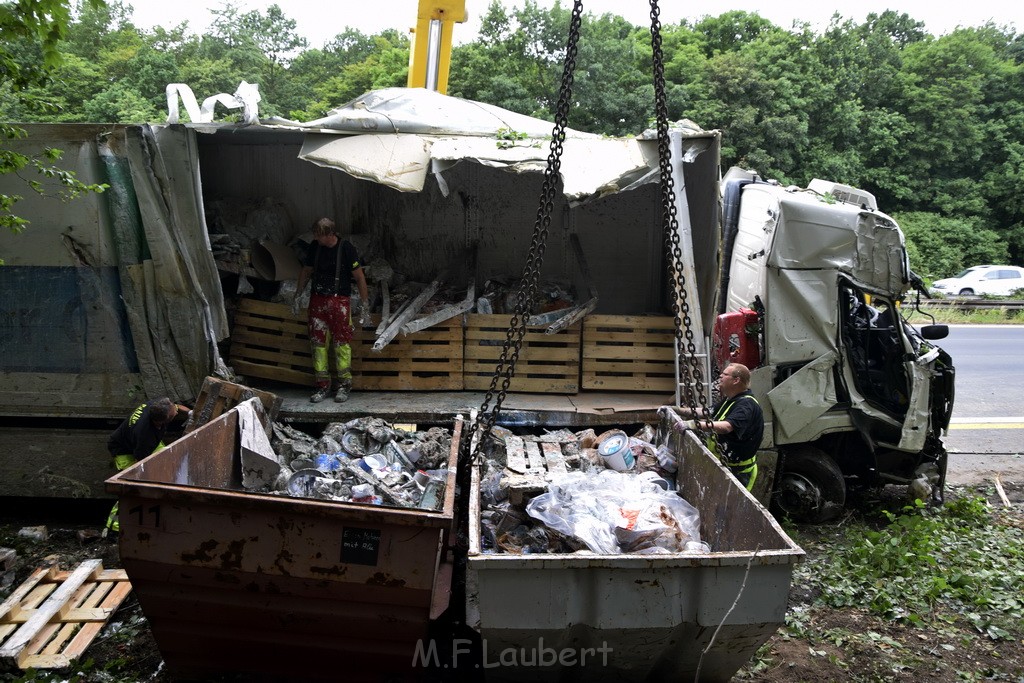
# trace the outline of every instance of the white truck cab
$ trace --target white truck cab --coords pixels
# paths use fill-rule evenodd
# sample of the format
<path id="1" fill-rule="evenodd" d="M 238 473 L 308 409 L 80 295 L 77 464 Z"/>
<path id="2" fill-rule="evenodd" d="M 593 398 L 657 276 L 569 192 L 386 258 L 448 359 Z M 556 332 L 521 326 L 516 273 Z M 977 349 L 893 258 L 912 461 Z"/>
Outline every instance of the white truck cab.
<path id="1" fill-rule="evenodd" d="M 752 369 L 752 389 L 765 412 L 766 428 L 763 449 L 779 454 L 771 498 L 774 510 L 795 518 L 821 522 L 842 510 L 848 487 L 896 483 L 912 485 L 914 493 L 925 491 L 925 497 L 941 498 L 947 456 L 939 435 L 947 428 L 952 407 L 954 370 L 949 355 L 924 340 L 943 338 L 949 331 L 945 326 L 931 325 L 918 332 L 900 317 L 900 304 L 916 280 L 909 267 L 903 234 L 892 218 L 878 211 L 872 194 L 850 187 L 816 179 L 805 189 L 765 182 L 753 174 L 733 170 L 724 179 L 724 258 L 719 304 L 720 322 L 744 314 L 746 334 L 715 334 L 717 363 L 744 362 Z"/>

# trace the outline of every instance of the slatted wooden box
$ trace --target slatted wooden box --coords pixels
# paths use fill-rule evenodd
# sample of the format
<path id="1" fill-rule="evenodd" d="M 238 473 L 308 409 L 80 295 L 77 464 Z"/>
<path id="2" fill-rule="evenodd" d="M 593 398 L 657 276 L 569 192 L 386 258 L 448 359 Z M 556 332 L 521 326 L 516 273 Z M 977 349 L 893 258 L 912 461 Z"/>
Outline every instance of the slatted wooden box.
<path id="1" fill-rule="evenodd" d="M 583 321 L 582 386 L 584 390 L 633 391 L 675 391 L 674 327 L 673 318 L 668 316 L 635 316 L 589 315 Z"/>
<path id="2" fill-rule="evenodd" d="M 396 337 L 379 354 L 372 351 L 379 316 L 374 316 L 371 326 L 362 329 L 357 323 L 355 336 L 351 344 L 353 357 L 353 388 L 357 390 L 461 390 L 463 386 L 463 339 L 461 321 L 458 317 L 410 335 Z M 236 311 L 231 337 L 230 363 L 238 374 L 312 387 L 314 380 L 305 313 L 295 316 L 288 306 L 244 298 Z"/>
<path id="3" fill-rule="evenodd" d="M 580 353 L 582 324 L 578 323 L 551 336 L 545 333 L 545 327 L 527 327 L 516 367 L 516 372 L 508 391 L 524 393 L 577 393 L 579 389 Z M 469 314 L 465 331 L 464 362 L 464 384 L 466 390 L 485 390 L 489 387 L 506 338 L 511 316 L 495 314 Z"/>

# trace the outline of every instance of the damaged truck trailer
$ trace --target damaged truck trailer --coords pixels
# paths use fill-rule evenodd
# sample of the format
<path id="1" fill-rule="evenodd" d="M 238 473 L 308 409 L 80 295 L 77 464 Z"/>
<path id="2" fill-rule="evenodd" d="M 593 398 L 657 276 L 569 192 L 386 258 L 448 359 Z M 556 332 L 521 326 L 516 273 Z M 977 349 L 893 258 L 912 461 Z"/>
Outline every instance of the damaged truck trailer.
<path id="1" fill-rule="evenodd" d="M 242 339 L 253 331 L 237 322 L 263 301 L 274 307 L 295 268 L 288 250 L 319 216 L 334 216 L 364 256 L 371 284 L 396 280 L 431 283 L 452 263 L 468 297 L 492 280 L 519 275 L 528 252 L 551 123 L 415 88 L 374 91 L 312 124 L 27 125 L 28 139 L 12 142 L 29 152 L 55 146 L 84 181 L 109 183 L 110 190 L 66 203 L 20 191 L 12 174 L 0 178 L 6 192 L 27 195 L 16 207 L 30 222 L 23 234 L 0 234 L 0 326 L 5 348 L 0 365 L 0 463 L 6 495 L 58 496 L 99 495 L 109 470 L 103 442 L 114 424 L 147 396 L 194 400 L 206 375 L 230 376 L 230 365 L 248 383 L 284 396 L 281 418 L 314 424 L 362 412 L 398 421 L 448 421 L 480 404 L 508 316 L 489 319 L 478 306 L 446 322 L 444 382 L 427 371 L 384 380 L 369 370 L 375 350 L 355 359 L 356 391 L 346 405 L 310 406 L 305 397 L 309 368 L 265 350 L 246 356 Z M 946 459 L 941 440 L 952 406 L 953 367 L 948 355 L 922 338 L 942 333 L 933 327 L 919 333 L 900 319 L 900 303 L 914 284 L 901 232 L 865 192 L 817 180 L 807 191 L 765 182 L 748 173 L 721 181 L 718 133 L 682 126 L 672 132 L 684 276 L 705 390 L 717 364 L 745 360 L 766 419 L 758 497 L 795 518 L 826 519 L 843 507 L 847 487 L 919 483 L 940 498 Z M 621 425 L 653 420 L 657 406 L 680 401 L 689 379 L 677 379 L 658 191 L 656 139 L 606 139 L 569 130 L 541 277 L 568 283 L 588 299 L 573 326 L 528 345 L 500 423 L 522 427 Z M 388 350 L 396 357 L 425 351 L 400 346 Z M 524 139 L 509 143 L 501 130 L 522 132 Z M 378 311 L 384 289 L 373 288 Z"/>
<path id="2" fill-rule="evenodd" d="M 0 369 L 4 496 L 98 496 L 108 467 L 102 446 L 107 432 L 146 396 L 195 400 L 206 375 L 227 376 L 246 307 L 261 299 L 272 303 L 295 268 L 288 250 L 319 216 L 334 216 L 364 257 L 371 285 L 437 281 L 441 270 L 469 296 L 483 293 L 484 283 L 520 273 L 528 251 L 551 124 L 439 93 L 400 88 L 369 93 L 323 120 L 305 125 L 198 124 L 161 126 L 27 125 L 26 153 L 57 146 L 84 181 L 109 183 L 108 192 L 64 203 L 30 193 L 17 207 L 31 222 L 23 233 L 0 235 L 3 357 Z M 924 482 L 940 493 L 946 458 L 940 437 L 951 412 L 953 371 L 949 357 L 901 320 L 899 304 L 914 283 L 899 227 L 858 189 L 822 182 L 805 190 L 765 182 L 748 173 L 721 181 L 718 132 L 682 127 L 672 132 L 683 263 L 697 353 L 705 363 L 705 389 L 715 366 L 734 358 L 747 361 L 766 419 L 760 499 L 767 502 L 774 487 L 787 515 L 820 520 L 841 510 L 848 485 Z M 657 183 L 657 140 L 640 138 L 609 139 L 568 130 L 561 167 L 562 196 L 555 206 L 541 279 L 567 284 L 589 299 L 582 321 L 550 339 L 558 355 L 538 341 L 536 365 L 522 364 L 501 423 L 525 427 L 615 425 L 652 421 L 658 404 L 678 402 L 688 387 L 676 377 L 668 279 Z M 443 324 L 459 331 L 439 382 L 423 371 L 410 380 L 383 381 L 369 370 L 377 352 L 366 348 L 364 374 L 354 359 L 356 391 L 343 407 L 307 403 L 302 366 L 259 372 L 280 360 L 236 354 L 245 381 L 283 394 L 282 419 L 315 424 L 359 413 L 401 421 L 448 421 L 478 406 L 496 352 L 481 329 L 503 327 L 475 307 Z M 19 194 L 15 175 L 0 178 L 8 194 Z M 519 130 L 526 138 L 510 144 L 499 131 Z M 373 287 L 372 301 L 380 311 L 383 289 Z M 234 258 L 222 256 L 224 243 L 234 247 Z"/>
<path id="3" fill-rule="evenodd" d="M 689 433 L 676 436 L 678 491 L 700 510 L 700 537 L 706 544 L 690 555 L 602 555 L 577 551 L 502 556 L 483 541 L 494 520 L 475 469 L 473 490 L 446 497 L 443 513 L 387 514 L 292 502 L 239 490 L 234 459 L 240 454 L 228 414 L 106 482 L 108 492 L 141 499 L 157 498 L 187 517 L 173 521 L 187 526 L 192 504 L 245 534 L 235 510 L 284 511 L 304 525 L 306 513 L 365 526 L 391 516 L 399 527 L 425 528 L 436 553 L 432 573 L 419 576 L 408 643 L 436 616 L 428 593 L 444 580 L 445 537 L 456 504 L 468 507 L 467 622 L 501 658 L 501 652 L 541 638 L 558 647 L 615 642 L 614 680 L 658 680 L 703 671 L 707 680 L 727 680 L 782 623 L 793 564 L 803 555 L 759 502 L 803 520 L 825 519 L 843 507 L 847 486 L 923 482 L 940 496 L 946 456 L 940 438 L 953 404 L 951 359 L 901 319 L 899 304 L 913 286 L 900 228 L 854 188 L 816 182 L 809 189 L 785 188 L 748 174 L 720 174 L 720 135 L 683 122 L 670 130 L 682 274 L 693 337 L 691 358 L 680 358 L 665 256 L 657 140 L 649 136 L 619 140 L 568 131 L 540 279 L 557 284 L 537 303 L 497 424 L 508 443 L 533 442 L 519 457 L 554 467 L 581 431 L 609 432 L 657 424 L 659 406 L 687 401 L 698 383 L 711 396 L 710 378 L 724 362 L 751 366 L 753 388 L 767 421 L 760 453 L 762 475 L 751 497 Z M 0 496 L 101 497 L 105 482 L 112 475 L 105 439 L 120 420 L 141 401 L 163 395 L 192 404 L 211 375 L 281 398 L 277 421 L 319 429 L 367 416 L 402 424 L 453 426 L 483 404 L 515 305 L 507 293 L 490 286 L 516 280 L 527 261 L 552 124 L 480 104 L 415 89 L 375 90 L 313 124 L 27 125 L 26 151 L 63 148 L 67 164 L 85 181 L 108 183 L 105 193 L 65 203 L 27 195 L 18 209 L 31 223 L 23 233 L 0 235 Z M 305 235 L 316 218 L 332 216 L 359 250 L 369 281 L 375 320 L 358 328 L 353 342 L 353 393 L 346 403 L 309 403 L 312 372 L 304 322 L 286 303 Z M 457 303 L 416 318 L 407 312 L 431 292 L 452 287 Z M 232 570 L 264 576 L 260 558 L 281 550 L 262 535 L 258 554 Z M 140 533 L 122 539 L 122 557 L 154 562 Z M 305 594 L 313 577 L 291 573 L 288 586 Z M 214 571 L 217 557 L 196 553 L 191 561 Z M 677 367 L 702 366 L 700 377 L 679 377 Z M 318 547 L 296 561 L 321 566 Z M 765 585 L 743 593 L 748 571 Z M 0 177 L 5 193 L 18 193 L 11 176 Z M 330 570 L 344 576 L 345 560 L 331 559 Z M 521 590 L 522 603 L 510 604 L 510 584 Z M 352 588 L 343 581 L 331 588 L 348 597 Z"/>

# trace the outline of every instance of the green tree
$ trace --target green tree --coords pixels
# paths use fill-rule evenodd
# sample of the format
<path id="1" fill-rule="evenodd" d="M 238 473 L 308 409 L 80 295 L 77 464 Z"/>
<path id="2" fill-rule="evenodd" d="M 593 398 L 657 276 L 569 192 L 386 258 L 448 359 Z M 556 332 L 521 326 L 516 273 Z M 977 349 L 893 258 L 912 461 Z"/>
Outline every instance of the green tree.
<path id="1" fill-rule="evenodd" d="M 308 45 L 307 40 L 297 34 L 295 20 L 287 18 L 276 3 L 268 7 L 265 15 L 256 9 L 241 16 L 241 25 L 243 29 L 259 50 L 263 58 L 258 69 L 261 98 L 261 110 L 270 115 L 279 115 L 287 112 L 300 103 L 296 99 L 285 70 L 293 57 Z"/>
<path id="2" fill-rule="evenodd" d="M 930 279 L 953 276 L 966 267 L 987 263 L 1005 263 L 1008 258 L 1007 245 L 995 231 L 981 227 L 977 219 L 946 217 L 935 213 L 923 212 L 908 212 L 894 215 L 906 237 L 913 269 L 919 274 Z"/>
<path id="3" fill-rule="evenodd" d="M 551 9 L 542 9 L 532 0 L 526 0 L 522 8 L 514 8 L 510 14 L 498 0 L 493 0 L 481 21 L 481 31 L 477 40 L 468 45 L 459 46 L 453 50 L 449 92 L 453 95 L 486 102 L 524 114 L 551 119 L 561 77 L 570 13 L 557 2 Z"/>
<path id="4" fill-rule="evenodd" d="M 65 37 L 70 17 L 70 8 L 67 0 L 21 0 L 16 4 L 0 3 L 0 89 L 17 99 L 26 89 L 41 84 L 62 61 L 57 45 Z M 30 190 L 41 193 L 56 185 L 56 195 L 64 199 L 73 198 L 84 192 L 104 190 L 105 186 L 83 184 L 72 172 L 63 170 L 57 166 L 63 152 L 50 147 L 38 156 L 30 156 L 14 151 L 0 141 L 0 173 L 15 173 L 22 177 Z M 15 232 L 23 230 L 29 222 L 13 213 L 21 195 L 0 194 L 0 225 Z M 30 43 L 37 48 L 42 56 L 41 64 L 33 65 L 19 61 L 12 46 Z M 0 122 L 0 140 L 8 142 L 26 137 L 25 129 Z M 98 7 L 103 5 L 102 0 L 89 0 L 90 5 Z M 26 171 L 34 172 L 36 176 L 21 176 Z"/>
<path id="5" fill-rule="evenodd" d="M 691 89 L 695 119 L 704 126 L 723 130 L 723 166 L 737 165 L 756 170 L 769 177 L 789 180 L 798 168 L 799 152 L 809 144 L 808 89 L 817 85 L 807 79 L 813 57 L 807 49 L 811 34 L 787 32 L 776 27 L 772 30 L 761 29 L 751 41 L 735 45 L 730 51 L 718 51 L 704 63 L 705 70 Z"/>
<path id="6" fill-rule="evenodd" d="M 346 63 L 337 60 L 341 70 L 321 82 L 309 85 L 313 98 L 304 109 L 291 111 L 291 117 L 302 120 L 310 120 L 322 117 L 328 112 L 371 90 L 392 87 L 402 87 L 407 83 L 409 52 L 409 39 L 393 30 L 388 30 L 371 38 L 376 47 L 363 60 Z M 321 53 L 320 59 L 328 59 L 332 56 L 328 53 Z M 304 66 L 313 66 L 307 62 Z"/>

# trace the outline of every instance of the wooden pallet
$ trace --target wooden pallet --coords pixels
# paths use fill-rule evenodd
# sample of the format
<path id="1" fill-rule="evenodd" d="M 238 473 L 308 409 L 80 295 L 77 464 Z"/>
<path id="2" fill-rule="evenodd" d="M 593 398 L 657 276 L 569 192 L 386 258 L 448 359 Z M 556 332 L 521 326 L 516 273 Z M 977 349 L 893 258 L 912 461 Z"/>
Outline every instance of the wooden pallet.
<path id="1" fill-rule="evenodd" d="M 582 389 L 587 390 L 641 391 L 660 391 L 673 392 L 675 388 L 674 324 L 671 316 L 631 316 L 589 315 L 583 320 Z"/>
<path id="2" fill-rule="evenodd" d="M 545 334 L 545 327 L 528 327 L 525 336 L 509 391 L 527 393 L 577 393 L 579 389 L 581 323 L 552 335 Z M 464 366 L 465 388 L 469 390 L 485 390 L 489 387 L 506 338 L 511 316 L 501 315 L 469 314 L 465 335 L 465 361 Z"/>
<path id="3" fill-rule="evenodd" d="M 275 420 L 284 400 L 272 393 L 261 391 L 214 377 L 206 377 L 195 403 L 192 415 L 185 428 L 185 433 L 190 432 L 226 412 L 249 398 L 258 397 L 265 411 L 269 424 Z"/>
<path id="4" fill-rule="evenodd" d="M 380 352 L 372 351 L 379 316 L 373 316 L 370 326 L 362 327 L 357 324 L 352 349 L 353 388 L 357 390 L 461 390 L 463 386 L 463 338 L 460 318 L 454 318 L 407 336 L 397 337 Z M 315 384 L 305 314 L 295 315 L 287 306 L 250 299 L 242 299 L 236 312 L 231 337 L 230 363 L 236 372 L 242 375 L 308 386 Z"/>
<path id="5" fill-rule="evenodd" d="M 353 345 L 353 388 L 373 390 L 463 390 L 463 333 L 461 315 L 408 335 L 396 337 L 379 352 L 372 351 L 379 316 L 373 316 L 372 325 L 358 332 Z"/>
<path id="6" fill-rule="evenodd" d="M 0 605 L 0 660 L 15 663 L 21 669 L 66 668 L 84 652 L 131 591 L 127 575 L 123 570 L 104 570 L 100 559 L 82 562 L 71 572 L 48 568 L 39 568 Z"/>
<path id="7" fill-rule="evenodd" d="M 546 490 L 549 474 L 566 474 L 566 458 L 579 453 L 579 443 L 575 436 L 558 435 L 526 436 L 505 436 L 506 459 L 505 484 L 508 488 L 509 500 L 513 505 L 521 505 L 529 498 Z"/>
<path id="8" fill-rule="evenodd" d="M 246 298 L 242 298 L 234 314 L 229 361 L 235 372 L 241 375 L 307 386 L 311 386 L 314 382 L 305 314 L 296 317 L 288 306 Z"/>

